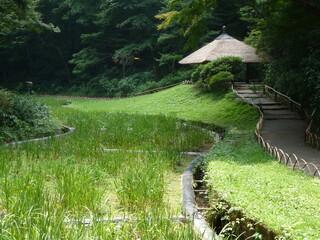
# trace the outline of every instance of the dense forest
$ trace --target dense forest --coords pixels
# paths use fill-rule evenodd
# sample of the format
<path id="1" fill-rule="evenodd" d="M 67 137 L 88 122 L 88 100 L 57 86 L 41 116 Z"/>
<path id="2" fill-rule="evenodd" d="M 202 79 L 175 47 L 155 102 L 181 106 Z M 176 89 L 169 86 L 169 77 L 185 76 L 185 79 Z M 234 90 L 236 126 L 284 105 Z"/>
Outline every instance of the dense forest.
<path id="1" fill-rule="evenodd" d="M 88 96 L 123 96 L 148 89 L 190 79 L 193 66 L 179 66 L 178 61 L 184 56 L 214 39 L 219 34 L 222 26 L 227 25 L 227 33 L 257 48 L 258 53 L 267 60 L 263 63 L 264 71 L 262 80 L 307 106 L 311 112 L 320 104 L 320 3 L 316 0 L 271 0 L 267 1 L 255 0 L 133 0 L 91 0 L 85 1 L 77 0 L 0 0 L 0 19 L 0 85 L 5 88 L 25 92 L 25 81 L 33 81 L 33 90 L 38 93 L 87 95 Z M 315 112 L 320 116 L 320 108 Z"/>

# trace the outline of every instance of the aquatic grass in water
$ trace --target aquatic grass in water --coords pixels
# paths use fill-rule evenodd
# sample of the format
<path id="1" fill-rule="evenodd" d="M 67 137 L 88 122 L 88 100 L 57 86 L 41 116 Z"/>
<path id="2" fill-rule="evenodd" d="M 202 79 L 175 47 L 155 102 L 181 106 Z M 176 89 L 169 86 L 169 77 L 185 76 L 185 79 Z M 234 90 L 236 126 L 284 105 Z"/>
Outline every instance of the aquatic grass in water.
<path id="1" fill-rule="evenodd" d="M 159 158 L 150 158 L 155 161 L 152 161 L 145 159 L 137 158 L 126 165 L 120 172 L 119 177 L 114 180 L 115 190 L 120 203 L 122 205 L 130 211 L 139 212 L 146 212 L 153 208 L 158 208 L 164 205 L 163 199 L 164 201 L 165 186 L 164 175 L 165 171 L 168 167 L 166 162 Z"/>
<path id="2" fill-rule="evenodd" d="M 58 195 L 59 201 L 62 208 L 71 210 L 73 212 L 82 212 L 83 208 L 87 208 L 94 211 L 100 208 L 99 203 L 100 205 L 103 194 L 103 189 L 99 189 L 99 181 L 91 169 L 84 166 L 75 166 L 71 168 L 67 166 L 64 166 L 57 170 L 55 178 L 55 188 Z"/>
<path id="3" fill-rule="evenodd" d="M 0 148 L 0 230 L 2 239 L 90 239 L 94 238 L 117 239 L 147 238 L 153 235 L 160 239 L 195 239 L 190 225 L 184 225 L 167 218 L 172 212 L 168 207 L 168 198 L 165 197 L 168 183 L 167 176 L 174 173 L 181 163 L 180 152 L 194 150 L 212 140 L 208 135 L 196 129 L 187 126 L 176 119 L 164 116 L 133 115 L 122 113 L 111 114 L 100 112 L 92 114 L 68 109 L 61 109 L 57 104 L 57 109 L 52 108 L 54 115 L 58 116 L 66 124 L 77 128 L 75 133 L 60 139 L 53 139 L 40 143 L 29 143 L 16 148 Z M 110 222 L 104 223 L 95 223 L 89 227 L 85 227 L 81 224 L 70 223 L 64 222 L 69 219 L 98 218 L 115 216 L 111 213 L 123 215 L 135 215 L 139 213 L 137 221 L 127 223 L 115 224 Z M 124 151 L 107 153 L 104 148 L 130 149 L 160 151 L 159 153 L 128 153 Z M 154 213 L 161 217 L 155 218 Z"/>

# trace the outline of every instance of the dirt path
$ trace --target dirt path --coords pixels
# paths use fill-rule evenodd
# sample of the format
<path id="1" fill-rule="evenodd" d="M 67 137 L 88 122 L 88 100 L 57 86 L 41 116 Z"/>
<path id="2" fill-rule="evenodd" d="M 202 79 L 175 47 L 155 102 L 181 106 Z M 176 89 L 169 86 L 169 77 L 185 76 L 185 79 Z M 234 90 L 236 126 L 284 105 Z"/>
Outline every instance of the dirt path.
<path id="1" fill-rule="evenodd" d="M 281 149 L 288 154 L 294 153 L 299 158 L 304 158 L 307 162 L 311 162 L 320 167 L 320 151 L 314 149 L 308 145 L 306 145 L 304 140 L 305 136 L 305 131 L 308 126 L 307 122 L 300 117 L 296 112 L 292 112 L 288 107 L 280 103 L 265 97 L 261 91 L 254 91 L 248 88 L 248 84 L 236 83 L 234 90 L 247 101 L 258 105 L 261 109 L 264 115 L 264 122 L 261 134 L 265 141 L 271 145 Z"/>

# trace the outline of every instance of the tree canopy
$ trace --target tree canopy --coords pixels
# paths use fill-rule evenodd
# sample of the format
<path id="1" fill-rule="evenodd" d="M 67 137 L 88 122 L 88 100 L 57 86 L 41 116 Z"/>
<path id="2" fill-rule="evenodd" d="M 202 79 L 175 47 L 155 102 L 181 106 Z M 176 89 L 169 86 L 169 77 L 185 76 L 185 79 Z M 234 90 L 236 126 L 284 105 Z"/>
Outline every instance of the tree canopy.
<path id="1" fill-rule="evenodd" d="M 220 34 L 221 27 L 226 24 L 229 34 L 257 48 L 260 55 L 266 57 L 269 61 L 265 63 L 265 81 L 299 101 L 312 111 L 319 105 L 320 78 L 319 74 L 320 54 L 319 50 L 320 8 L 317 0 L 272 0 L 268 1 L 254 0 L 165 0 L 161 1 L 153 0 L 130 1 L 126 0 L 87 1 L 63 0 L 8 0 L 8 4 L 0 3 L 0 70 L 1 86 L 17 90 L 22 89 L 25 81 L 34 81 L 34 90 L 39 92 L 103 96 L 121 96 L 149 88 L 180 81 L 191 78 L 190 67 L 176 64 L 182 57 L 209 42 Z"/>
<path id="2" fill-rule="evenodd" d="M 251 1 L 249 5 L 242 9 L 243 18 L 251 22 L 251 33 L 247 41 L 255 43 L 260 52 L 269 58 L 267 65 L 266 76 L 265 81 L 293 98 L 306 106 L 310 113 L 320 105 L 320 71 L 320 11 L 319 4 L 315 4 L 315 1 L 301 1 L 293 0 L 289 1 L 279 0 L 267 1 L 269 2 Z M 320 117 L 320 108 L 316 112 Z"/>

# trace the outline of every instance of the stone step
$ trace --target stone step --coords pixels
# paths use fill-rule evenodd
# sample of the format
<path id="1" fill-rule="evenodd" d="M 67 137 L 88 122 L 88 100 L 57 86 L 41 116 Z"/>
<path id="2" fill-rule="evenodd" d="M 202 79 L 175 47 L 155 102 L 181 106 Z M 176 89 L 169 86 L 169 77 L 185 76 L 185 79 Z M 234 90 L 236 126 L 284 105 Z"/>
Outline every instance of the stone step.
<path id="1" fill-rule="evenodd" d="M 276 115 L 299 115 L 295 112 L 293 112 L 288 109 L 273 109 L 271 110 L 263 110 L 264 115 L 265 114 Z"/>
<path id="2" fill-rule="evenodd" d="M 238 92 L 241 91 L 251 91 L 249 90 L 253 91 L 247 87 L 243 86 L 244 87 L 235 87 L 234 90 Z"/>
<path id="3" fill-rule="evenodd" d="M 253 92 L 255 91 L 248 89 L 244 89 L 242 90 L 236 90 L 238 94 L 261 94 L 262 96 L 263 92 L 261 91 L 257 91 Z"/>
<path id="4" fill-rule="evenodd" d="M 278 105 L 282 103 L 277 102 L 264 98 L 245 98 L 249 101 L 250 101 L 255 104 L 260 106 L 261 105 Z"/>
<path id="5" fill-rule="evenodd" d="M 252 98 L 252 99 L 257 98 L 261 98 L 264 97 L 260 94 L 259 96 L 259 94 L 251 93 L 247 93 L 245 94 L 241 93 L 240 95 L 244 98 Z"/>
<path id="6" fill-rule="evenodd" d="M 259 87 L 262 85 L 258 83 L 248 83 L 250 84 L 243 82 L 236 82 L 233 84 L 234 88 L 241 87 L 246 87 L 248 88 L 254 86 Z"/>
<path id="7" fill-rule="evenodd" d="M 263 102 L 259 101 L 261 99 L 256 99 L 256 102 L 255 100 L 254 102 L 255 99 L 253 99 L 253 102 L 257 105 L 260 106 L 274 106 L 281 105 L 281 104 L 280 102 L 276 102 L 266 99 Z"/>
<path id="8" fill-rule="evenodd" d="M 250 83 L 244 82 L 234 82 L 234 84 L 233 82 L 234 86 L 241 86 L 245 85 L 248 86 L 257 85 L 261 85 L 261 83 L 253 82 L 255 83 L 251 82 Z"/>
<path id="9" fill-rule="evenodd" d="M 300 116 L 295 114 L 289 115 L 280 115 L 268 114 L 264 114 L 264 119 L 267 120 L 300 120 L 301 118 Z"/>
<path id="10" fill-rule="evenodd" d="M 234 82 L 234 84 L 233 82 L 234 86 L 244 86 L 242 85 L 248 86 L 249 84 L 245 82 Z"/>
<path id="11" fill-rule="evenodd" d="M 275 104 L 271 105 L 262 105 L 259 107 L 263 110 L 261 111 L 270 110 L 285 110 L 290 109 L 286 106 L 281 104 L 277 105 L 273 105 Z"/>

